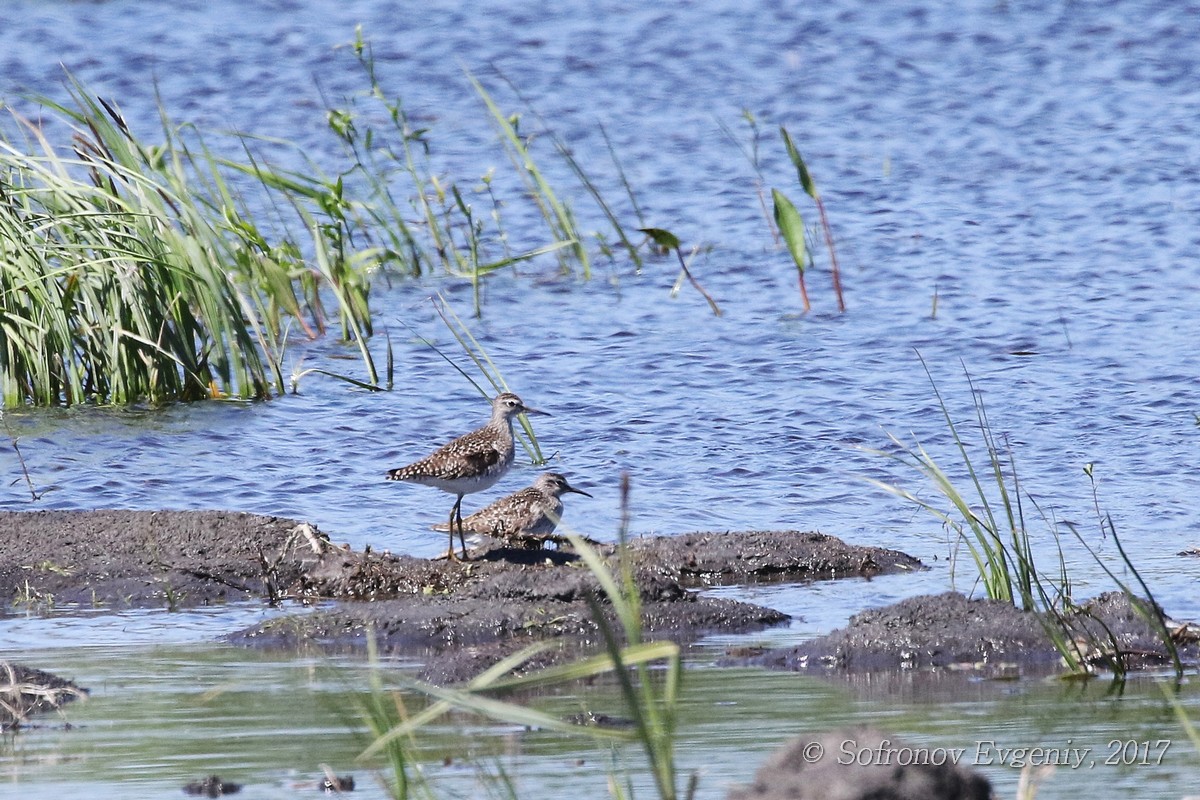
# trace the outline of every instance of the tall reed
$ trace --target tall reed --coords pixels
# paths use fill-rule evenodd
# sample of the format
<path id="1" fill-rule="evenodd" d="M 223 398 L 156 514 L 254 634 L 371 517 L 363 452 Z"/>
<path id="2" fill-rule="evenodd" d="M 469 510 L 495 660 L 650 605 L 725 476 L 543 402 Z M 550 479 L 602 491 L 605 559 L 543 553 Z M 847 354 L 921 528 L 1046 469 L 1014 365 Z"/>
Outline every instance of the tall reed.
<path id="1" fill-rule="evenodd" d="M 611 226 L 621 247 L 639 271 L 643 265 L 638 246 L 628 234 L 618 212 L 602 192 L 598 184 L 575 156 L 572 149 L 563 138 L 554 131 L 516 84 L 501 71 L 496 72 L 540 124 L 545 136 L 551 140 L 557 152 L 573 173 Z M 629 207 L 641 227 L 646 225 L 643 212 L 612 141 L 605 126 L 598 122 L 597 127 L 605 143 L 606 149 L 620 183 L 629 202 Z M 597 238 L 607 253 L 603 235 L 596 233 Z"/>
<path id="2" fill-rule="evenodd" d="M 330 253 L 318 230 L 312 230 L 316 264 L 307 264 L 296 241 L 274 240 L 256 227 L 224 177 L 222 163 L 200 141 L 194 150 L 161 111 L 163 143 L 150 146 L 135 137 L 119 110 L 69 77 L 71 107 L 42 99 L 41 108 L 74 131 L 70 154 L 51 144 L 40 126 L 14 115 L 21 141 L 0 137 L 0 387 L 4 405 L 161 402 L 219 397 L 258 399 L 283 391 L 284 314 L 313 334 L 324 324 L 319 287 L 331 287 L 339 310 L 362 341 L 368 313 L 365 286 Z M 363 348 L 363 357 L 374 382 L 370 353 Z"/>
<path id="3" fill-rule="evenodd" d="M 718 117 L 716 121 L 721 130 L 742 153 L 745 158 L 749 161 L 755 174 L 755 187 L 760 206 L 777 246 L 779 242 L 779 235 L 777 227 L 771 225 L 774 214 L 768 211 L 764 191 L 766 180 L 761 164 L 759 154 L 761 139 L 761 135 L 757 119 L 749 109 L 743 108 L 740 116 L 746 123 L 750 130 L 750 143 L 749 148 L 743 145 L 735 133 L 724 120 Z"/>
<path id="4" fill-rule="evenodd" d="M 518 131 L 519 115 L 508 116 L 502 111 L 483 85 L 474 75 L 467 73 L 467 77 L 491 115 L 492 121 L 500 135 L 502 144 L 519 176 L 525 184 L 528 197 L 532 199 L 545 221 L 550 232 L 557 241 L 569 243 L 574 257 L 580 265 L 585 278 L 590 278 L 590 257 L 575 222 L 574 215 L 567 203 L 560 199 L 534 160 L 527 138 Z M 569 271 L 569 263 L 560 259 L 565 271 Z"/>
<path id="5" fill-rule="evenodd" d="M 440 293 L 432 301 L 435 311 L 468 358 L 491 387 L 491 392 L 484 389 L 471 375 L 440 349 L 427 340 L 422 340 L 473 385 L 483 397 L 489 398 L 498 393 L 511 391 L 500 370 L 480 343 Z M 523 414 L 518 417 L 524 436 L 517 436 L 534 465 L 543 465 L 548 460 L 542 453 L 535 433 L 527 417 Z"/>

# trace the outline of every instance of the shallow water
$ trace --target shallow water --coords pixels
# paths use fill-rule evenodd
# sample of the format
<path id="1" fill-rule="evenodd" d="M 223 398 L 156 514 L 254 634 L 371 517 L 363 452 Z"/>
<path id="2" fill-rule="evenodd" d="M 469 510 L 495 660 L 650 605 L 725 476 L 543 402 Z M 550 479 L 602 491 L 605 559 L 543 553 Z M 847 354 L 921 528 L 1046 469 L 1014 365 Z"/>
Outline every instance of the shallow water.
<path id="1" fill-rule="evenodd" d="M 1191 4 L 1125 3 L 1115 9 L 1054 3 L 883 4 L 840 2 L 787 10 L 768 3 L 560 3 L 548 12 L 429 3 L 417 18 L 381 1 L 290 3 L 6 3 L 0 14 L 0 98 L 24 110 L 23 92 L 62 97 L 60 61 L 150 137 L 157 126 L 154 91 L 176 120 L 293 139 L 318 163 L 336 163 L 336 148 L 323 130 L 322 101 L 364 88 L 344 49 L 359 21 L 374 44 L 383 80 L 430 129 L 439 165 L 465 185 L 504 159 L 461 67 L 483 76 L 509 111 L 523 109 L 491 74 L 495 66 L 518 85 L 634 226 L 596 125 L 606 126 L 649 224 L 672 229 L 688 245 L 712 245 L 692 266 L 726 313 L 717 320 L 690 286 L 670 297 L 677 268 L 661 259 L 637 274 L 627 262 L 597 259 L 592 281 L 558 277 L 553 263 L 536 263 L 487 281 L 483 319 L 471 326 L 518 394 L 555 416 L 533 420 L 552 465 L 596 498 L 567 497 L 567 523 L 602 540 L 615 535 L 620 472 L 631 472 L 635 533 L 794 527 L 907 550 L 934 567 L 919 579 L 805 588 L 757 587 L 744 594 L 805 617 L 796 627 L 768 635 L 779 642 L 835 628 L 860 608 L 950 586 L 949 542 L 937 523 L 861 480 L 885 476 L 932 497 L 921 479 L 864 450 L 887 446 L 887 431 L 920 441 L 952 469 L 955 457 L 919 352 L 957 420 L 969 426 L 973 412 L 964 367 L 985 400 L 993 428 L 1012 444 L 1023 484 L 1053 518 L 1074 522 L 1105 558 L 1116 556 L 1111 540 L 1101 540 L 1084 464 L 1094 463 L 1101 505 L 1162 604 L 1179 618 L 1200 617 L 1199 562 L 1174 555 L 1197 542 L 1200 274 L 1195 257 L 1200 190 L 1199 16 Z M 4 508 L 225 508 L 308 518 L 340 541 L 432 556 L 444 541 L 426 528 L 449 513 L 447 497 L 431 489 L 383 482 L 382 474 L 484 420 L 486 403 L 416 335 L 458 352 L 427 300 L 441 290 L 465 319 L 471 311 L 469 286 L 437 277 L 379 285 L 373 303 L 396 348 L 397 390 L 375 396 L 311 375 L 296 395 L 257 405 L 215 403 L 154 410 L 73 410 L 5 413 L 42 500 L 31 502 L 12 452 L 0 456 Z M 837 237 L 849 312 L 835 313 L 823 246 L 807 279 L 815 312 L 801 317 L 794 270 L 772 240 L 757 199 L 754 169 L 717 123 L 739 130 L 743 107 L 762 121 L 765 186 L 785 190 L 814 224 L 774 132 L 787 124 L 821 188 Z M 80 643 L 73 664 L 86 675 L 95 644 L 113 635 L 113 617 L 0 618 L 0 653 Z M 589 228 L 605 226 L 547 146 L 539 163 Z M 292 344 L 291 363 L 350 369 L 349 350 L 328 341 Z M 1063 542 L 1078 598 L 1112 586 L 1070 539 Z M 541 246 L 547 234 L 512 201 L 505 221 L 518 248 Z M 520 463 L 493 494 L 523 486 L 537 470 Z M 214 631 L 246 624 L 244 610 L 215 611 Z M 1055 558 L 1047 527 L 1027 508 L 1046 560 Z M 165 631 L 188 617 L 148 617 Z"/>
<path id="2" fill-rule="evenodd" d="M 369 674 L 359 659 L 278 657 L 200 643 L 133 647 L 66 648 L 40 653 L 94 691 L 89 701 L 68 707 L 69 730 L 52 716 L 0 746 L 0 797 L 8 784 L 33 800 L 80 796 L 177 796 L 184 782 L 212 774 L 243 785 L 242 798 L 307 797 L 325 767 L 356 779 L 355 797 L 385 798 L 374 771 L 355 760 L 366 744 L 356 705 Z M 928 684 L 911 675 L 844 684 L 814 677 L 756 671 L 694 668 L 687 674 L 680 712 L 679 765 L 686 775 L 698 770 L 700 797 L 723 797 L 731 785 L 749 781 L 758 764 L 773 750 L 795 735 L 850 724 L 871 724 L 902 732 L 896 747 L 961 748 L 960 763 L 976 765 L 993 781 L 999 797 L 1014 797 L 1023 756 L 1006 750 L 1030 746 L 1087 751 L 1081 767 L 1056 769 L 1038 797 L 1070 797 L 1091 789 L 1101 796 L 1183 796 L 1194 783 L 1196 753 L 1174 731 L 1173 713 L 1152 681 L 1133 681 L 1122 694 L 1110 695 L 1105 684 L 1075 685 L 1056 681 L 1020 686 L 991 682 Z M 631 768 L 639 796 L 653 794 L 636 748 L 608 748 L 514 725 L 479 726 L 455 716 L 427 728 L 420 741 L 424 773 L 441 796 L 480 796 L 500 766 L 515 780 L 519 796 L 542 796 L 603 785 L 610 771 Z M 559 714 L 621 713 L 611 686 L 577 687 L 528 701 L 539 708 Z M 1200 695 L 1188 687 L 1181 700 L 1193 716 L 1200 708 Z M 692 656 L 703 663 L 714 649 L 700 646 Z M 421 701 L 409 698 L 409 712 L 419 710 Z"/>

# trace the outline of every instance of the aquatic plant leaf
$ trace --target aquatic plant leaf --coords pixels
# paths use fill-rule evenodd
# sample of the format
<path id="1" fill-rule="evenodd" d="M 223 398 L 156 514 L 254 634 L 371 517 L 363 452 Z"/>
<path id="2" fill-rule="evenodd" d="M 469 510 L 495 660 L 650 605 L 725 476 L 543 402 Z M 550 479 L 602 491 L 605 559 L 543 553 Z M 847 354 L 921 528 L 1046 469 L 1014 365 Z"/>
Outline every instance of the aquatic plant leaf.
<path id="1" fill-rule="evenodd" d="M 776 189 L 772 189 L 775 222 L 782 235 L 799 271 L 803 274 L 808 258 L 803 220 L 799 212 L 788 198 Z"/>
<path id="2" fill-rule="evenodd" d="M 639 228 L 638 230 L 648 235 L 661 247 L 670 250 L 679 250 L 680 246 L 680 240 L 672 233 L 664 229 L 654 228 Z"/>
<path id="3" fill-rule="evenodd" d="M 780 131 L 789 157 L 797 170 L 799 180 L 804 192 L 815 200 L 818 196 L 814 183 L 803 159 L 786 128 L 781 126 Z"/>

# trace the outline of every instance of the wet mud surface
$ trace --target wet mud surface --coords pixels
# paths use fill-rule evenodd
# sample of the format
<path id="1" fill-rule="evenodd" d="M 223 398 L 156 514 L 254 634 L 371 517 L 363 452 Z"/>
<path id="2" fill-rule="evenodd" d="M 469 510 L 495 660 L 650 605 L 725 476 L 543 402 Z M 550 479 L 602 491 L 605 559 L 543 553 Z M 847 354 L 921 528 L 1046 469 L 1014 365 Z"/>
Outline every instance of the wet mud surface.
<path id="1" fill-rule="evenodd" d="M 231 512 L 40 511 L 36 512 L 0 512 L 0 604 L 36 607 L 80 605 L 103 607 L 190 607 L 269 596 L 276 587 L 289 585 L 301 578 L 303 563 L 286 544 L 297 526 L 296 521 Z"/>
<path id="2" fill-rule="evenodd" d="M 836 537 L 816 532 L 783 531 L 747 531 L 727 533 L 695 533 L 635 540 L 631 547 L 639 559 L 688 584 L 734 584 L 777 577 L 790 580 L 825 580 L 849 577 L 864 577 L 923 569 L 918 560 L 896 550 L 847 544 Z"/>
<path id="3" fill-rule="evenodd" d="M 224 512 L 0 512 L 0 600 L 8 607 L 184 608 L 236 601 L 270 602 L 296 611 L 226 636 L 233 643 L 256 647 L 341 651 L 365 649 L 370 635 L 384 654 L 406 655 L 423 662 L 425 678 L 443 683 L 465 680 L 536 639 L 558 642 L 526 667 L 551 663 L 600 644 L 592 604 L 613 618 L 597 580 L 567 544 L 551 550 L 530 550 L 493 541 L 473 551 L 469 562 L 433 560 L 337 545 L 311 525 L 283 518 Z M 633 540 L 625 555 L 642 603 L 646 635 L 687 643 L 709 632 L 748 632 L 787 622 L 788 616 L 770 608 L 703 594 L 703 586 L 771 580 L 811 581 L 922 570 L 920 562 L 898 551 L 850 545 L 828 535 L 793 530 L 690 534 Z M 845 628 L 794 647 L 728 657 L 723 663 L 836 674 L 944 669 L 1004 678 L 1062 670 L 1062 659 L 1038 617 L 1009 605 L 947 593 L 913 598 L 854 615 Z M 1123 595 L 1104 595 L 1065 618 L 1084 663 L 1103 668 L 1117 653 L 1131 669 L 1170 663 L 1161 638 Z M 1182 658 L 1196 662 L 1195 626 L 1176 628 Z M 597 544 L 597 551 L 615 568 L 616 548 Z"/>
<path id="4" fill-rule="evenodd" d="M 845 674 L 943 669 L 994 678 L 1028 677 L 1059 672 L 1064 668 L 1063 658 L 1047 631 L 1047 624 L 1069 631 L 1079 661 L 1090 668 L 1108 669 L 1118 657 L 1127 669 L 1152 668 L 1172 665 L 1172 656 L 1152 624 L 1132 606 L 1128 597 L 1121 593 L 1106 593 L 1055 620 L 1015 608 L 1011 603 L 968 598 L 958 593 L 947 593 L 914 597 L 886 607 L 868 610 L 852 616 L 846 627 L 796 646 L 772 650 L 752 656 L 726 659 L 725 665 L 743 664 L 786 670 Z M 1197 636 L 1200 628 L 1168 622 L 1166 626 L 1184 663 L 1198 661 Z"/>
<path id="5" fill-rule="evenodd" d="M 469 562 L 431 560 L 336 545 L 314 527 L 294 520 L 226 512 L 50 512 L 0 513 L 0 596 L 6 605 L 182 608 L 241 600 L 298 601 L 319 606 L 230 634 L 230 641 L 255 647 L 362 649 L 370 632 L 383 653 L 414 654 L 426 663 L 425 676 L 438 681 L 463 680 L 534 639 L 554 638 L 584 649 L 597 644 L 598 631 L 589 602 L 595 599 L 607 614 L 607 604 L 594 577 L 570 548 L 538 551 L 492 543 L 474 551 Z M 646 635 L 688 642 L 708 632 L 745 632 L 788 621 L 787 615 L 766 607 L 702 595 L 697 589 L 709 584 L 771 579 L 812 580 L 919 570 L 920 562 L 898 551 L 849 545 L 820 533 L 776 531 L 691 534 L 634 541 L 627 556 L 641 598 Z M 573 648 L 559 648 L 542 655 L 544 662 L 563 657 Z M 615 547 L 598 544 L 599 552 L 613 563 Z"/>

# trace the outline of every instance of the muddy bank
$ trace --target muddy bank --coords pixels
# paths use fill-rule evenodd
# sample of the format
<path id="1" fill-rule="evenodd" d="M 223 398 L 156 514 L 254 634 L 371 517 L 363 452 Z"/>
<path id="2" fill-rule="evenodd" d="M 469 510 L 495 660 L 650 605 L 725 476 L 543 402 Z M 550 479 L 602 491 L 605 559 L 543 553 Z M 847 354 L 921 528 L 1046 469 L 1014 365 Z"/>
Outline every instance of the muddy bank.
<path id="1" fill-rule="evenodd" d="M 73 700 L 86 697 L 88 691 L 71 682 L 49 673 L 18 664 L 0 661 L 0 731 L 6 731 L 21 726 L 30 715 L 54 710 Z"/>
<path id="2" fill-rule="evenodd" d="M 924 569 L 920 561 L 899 551 L 884 548 L 850 545 L 835 537 L 817 532 L 783 531 L 746 531 L 728 533 L 695 533 L 633 540 L 632 549 L 640 561 L 656 567 L 687 584 L 733 584 L 775 578 L 794 581 L 865 577 Z"/>
<path id="3" fill-rule="evenodd" d="M 504 656 L 537 639 L 556 638 L 570 644 L 539 656 L 538 666 L 556 663 L 583 649 L 600 646 L 600 634 L 589 600 L 596 600 L 614 630 L 621 629 L 595 576 L 571 553 L 539 554 L 497 547 L 476 555 L 476 560 L 463 564 L 333 549 L 311 567 L 297 591 L 308 597 L 369 599 L 373 602 L 341 602 L 329 608 L 268 621 L 228 637 L 234 643 L 263 647 L 290 648 L 313 646 L 334 650 L 362 649 L 371 634 L 382 653 L 420 653 L 425 663 L 423 677 L 443 683 L 469 679 Z M 687 643 L 710 631 L 747 632 L 786 622 L 790 617 L 772 609 L 726 599 L 702 597 L 650 561 L 639 558 L 635 573 L 645 632 L 651 638 L 669 637 Z"/>
<path id="4" fill-rule="evenodd" d="M 865 611 L 851 617 L 847 627 L 799 645 L 725 660 L 726 665 L 755 665 L 774 669 L 842 674 L 942 669 L 989 677 L 1024 677 L 1063 671 L 1063 660 L 1047 632 L 1045 626 L 1061 624 L 1054 619 L 1015 608 L 1011 603 L 969 598 L 950 592 L 938 595 L 913 597 L 887 607 Z M 1129 669 L 1156 667 L 1171 664 L 1171 655 L 1149 622 L 1133 608 L 1128 597 L 1120 593 L 1109 593 L 1083 604 L 1079 610 L 1063 615 L 1081 660 L 1090 667 L 1107 670 L 1118 656 Z M 1185 662 L 1197 662 L 1197 629 L 1173 626 L 1175 644 Z"/>
<path id="5" fill-rule="evenodd" d="M 321 602 L 320 610 L 283 617 L 231 635 L 231 641 L 253 646 L 363 648 L 370 630 L 384 652 L 413 652 L 429 662 L 428 675 L 446 681 L 466 677 L 532 639 L 556 637 L 584 648 L 594 644 L 598 633 L 588 598 L 604 599 L 594 578 L 569 548 L 541 551 L 505 547 L 492 541 L 464 563 L 424 559 L 335 545 L 312 525 L 282 518 L 225 512 L 40 512 L 0 512 L 0 598 L 6 605 L 182 608 L 241 600 Z M 898 551 L 849 545 L 831 536 L 811 532 L 775 531 L 694 534 L 636 540 L 628 555 L 643 606 L 646 633 L 687 642 L 707 632 L 745 632 L 785 622 L 789 617 L 770 608 L 697 594 L 696 586 L 770 579 L 809 580 L 920 570 L 920 562 Z M 603 557 L 615 559 L 613 546 L 597 545 Z"/>
<path id="6" fill-rule="evenodd" d="M 415 595 L 366 603 L 343 603 L 331 608 L 269 621 L 226 637 L 234 644 L 292 649 L 316 647 L 333 652 L 364 649 L 371 634 L 382 654 L 417 654 L 423 662 L 422 677 L 442 684 L 470 679 L 503 657 L 538 639 L 560 639 L 560 647 L 542 654 L 532 666 L 549 666 L 582 651 L 602 647 L 601 637 L 586 597 L 600 594 L 590 575 L 549 576 L 549 593 L 539 589 L 531 593 L 505 575 L 495 580 L 483 580 L 452 596 Z M 786 622 L 790 617 L 772 609 L 723 599 L 702 598 L 671 585 L 648 586 L 640 583 L 646 638 L 670 638 L 683 644 L 711 631 L 747 632 Z M 611 629 L 620 630 L 620 624 L 604 602 L 603 608 Z"/>
<path id="7" fill-rule="evenodd" d="M 100 607 L 148 607 L 181 608 L 270 596 L 301 579 L 305 544 L 294 532 L 299 524 L 293 520 L 230 512 L 41 511 L 37 512 L 0 512 L 0 603 L 41 607 L 79 604 Z"/>
<path id="8" fill-rule="evenodd" d="M 283 518 L 224 512 L 0 512 L 0 600 L 4 605 L 180 608 L 234 601 L 321 603 L 319 610 L 277 618 L 229 636 L 230 641 L 257 647 L 363 649 L 370 630 L 383 652 L 413 654 L 427 663 L 427 677 L 444 681 L 464 679 L 532 640 L 554 638 L 580 649 L 597 645 L 598 632 L 588 599 L 606 603 L 594 577 L 570 548 L 541 551 L 506 547 L 495 542 L 474 552 L 469 562 L 431 560 L 336 545 L 311 525 Z M 904 572 L 923 568 L 917 560 L 897 551 L 849 545 L 832 536 L 798 530 L 688 534 L 635 540 L 627 553 L 643 607 L 647 635 L 689 642 L 708 632 L 748 632 L 785 622 L 789 617 L 772 609 L 698 593 L 698 586 L 768 580 L 814 580 Z M 794 647 L 728 658 L 725 663 L 822 672 L 908 671 L 939 668 L 997 676 L 1039 674 L 1061 670 L 1061 658 L 1039 618 L 1005 604 L 947 594 L 914 598 L 855 615 L 846 628 Z M 1105 595 L 1067 618 L 1083 659 L 1100 668 L 1117 653 L 1132 668 L 1167 664 L 1169 657 L 1155 632 L 1122 595 Z M 1195 629 L 1181 628 L 1179 639 L 1184 658 L 1196 661 Z M 613 564 L 616 548 L 598 544 L 599 552 Z M 565 646 L 542 657 L 550 660 L 570 654 Z"/>
<path id="9" fill-rule="evenodd" d="M 532 602 L 558 594 L 577 595 L 577 589 L 557 578 L 543 582 L 560 567 L 572 568 L 578 557 L 566 550 L 533 551 L 492 546 L 476 552 L 468 563 L 427 560 L 375 551 L 357 552 L 332 545 L 327 536 L 308 524 L 284 518 L 220 511 L 68 511 L 0 512 L 0 604 L 184 608 L 240 600 L 322 599 L 376 600 L 413 595 L 438 596 L 455 592 L 503 573 L 510 574 L 508 596 L 527 595 Z M 679 593 L 672 587 L 773 578 L 802 580 L 874 575 L 922 568 L 920 562 L 898 551 L 849 545 L 831 536 L 811 532 L 775 531 L 771 532 L 701 533 L 636 540 L 632 545 L 637 571 L 648 579 L 647 593 Z M 612 546 L 598 546 L 605 555 L 612 555 Z M 545 584 L 513 588 L 522 582 Z"/>
<path id="10" fill-rule="evenodd" d="M 600 635 L 588 598 L 597 598 L 613 626 L 619 629 L 595 577 L 571 550 L 531 551 L 491 543 L 462 564 L 330 547 L 308 567 L 296 592 L 309 597 L 373 600 L 369 603 L 340 603 L 332 608 L 266 622 L 228 637 L 235 643 L 288 648 L 311 645 L 329 649 L 363 648 L 370 632 L 382 652 L 421 652 L 425 661 L 423 676 L 438 683 L 465 680 L 534 639 L 559 638 L 564 646 L 540 655 L 538 667 L 568 658 L 580 650 L 599 646 Z M 628 553 L 642 605 L 645 631 L 650 638 L 668 637 L 685 644 L 708 632 L 749 632 L 788 621 L 787 615 L 762 606 L 699 595 L 691 588 L 704 583 L 754 580 L 777 576 L 799 581 L 920 569 L 920 562 L 896 551 L 857 547 L 820 533 L 768 532 L 695 534 L 636 540 Z M 601 545 L 597 547 L 615 569 L 615 547 Z"/>

